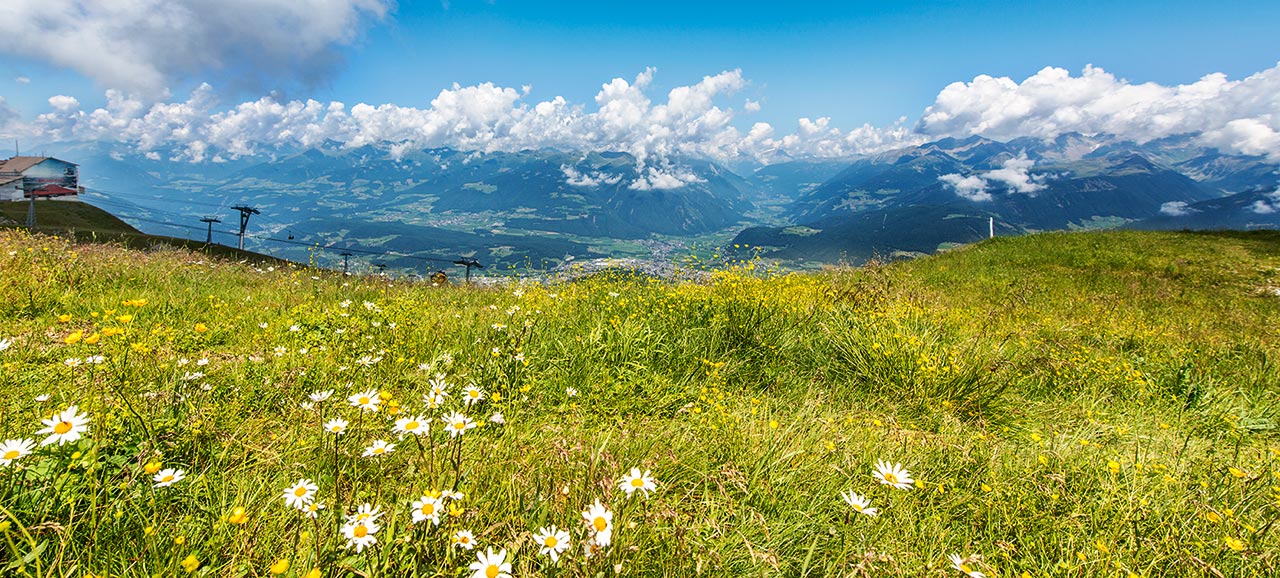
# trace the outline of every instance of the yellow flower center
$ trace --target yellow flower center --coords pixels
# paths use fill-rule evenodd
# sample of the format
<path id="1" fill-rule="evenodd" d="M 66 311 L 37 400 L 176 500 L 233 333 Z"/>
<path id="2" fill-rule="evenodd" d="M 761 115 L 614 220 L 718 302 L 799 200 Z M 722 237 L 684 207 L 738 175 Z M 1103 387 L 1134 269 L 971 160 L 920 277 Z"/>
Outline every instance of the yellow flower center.
<path id="1" fill-rule="evenodd" d="M 459 538 L 459 542 L 463 544 L 467 544 L 470 542 L 470 538 L 466 536 L 463 536 Z"/>
<path id="2" fill-rule="evenodd" d="M 960 570 L 965 573 L 967 574 L 972 572 L 972 569 L 966 564 L 961 563 L 963 564 L 960 565 Z"/>
<path id="3" fill-rule="evenodd" d="M 421 512 L 425 515 L 429 516 L 433 514 L 435 509 L 434 504 L 430 503 L 425 503 L 421 508 Z"/>
<path id="4" fill-rule="evenodd" d="M 454 425 L 455 429 L 460 430 L 461 430 L 465 429 L 465 422 L 459 421 L 460 422 L 455 422 Z"/>
<path id="5" fill-rule="evenodd" d="M 374 449 L 374 454 L 379 455 L 384 454 L 385 452 L 385 448 L 381 447 Z"/>
<path id="6" fill-rule="evenodd" d="M 890 472 L 886 472 L 883 477 L 884 477 L 885 481 L 891 484 L 895 484 L 899 482 L 898 478 L 894 473 Z"/>
<path id="7" fill-rule="evenodd" d="M 641 478 L 635 478 L 630 482 L 633 487 L 639 488 L 644 486 L 644 480 Z"/>
<path id="8" fill-rule="evenodd" d="M 167 475 L 162 478 L 161 482 L 164 483 L 172 482 L 174 480 L 174 476 L 172 475 Z"/>
<path id="9" fill-rule="evenodd" d="M 486 567 L 485 574 L 487 578 L 495 578 L 499 575 L 500 571 L 499 566 L 491 564 Z"/>
<path id="10" fill-rule="evenodd" d="M 593 521 L 593 526 L 597 532 L 603 531 L 607 528 L 608 524 L 607 520 L 602 516 L 597 516 Z"/>
<path id="11" fill-rule="evenodd" d="M 307 488 L 303 486 L 300 486 L 294 490 L 295 496 L 302 497 L 307 494 Z"/>
<path id="12" fill-rule="evenodd" d="M 366 396 L 363 396 L 359 398 L 359 403 L 363 405 L 368 404 L 370 400 L 370 398 Z"/>
<path id="13" fill-rule="evenodd" d="M 363 525 L 357 525 L 353 531 L 353 535 L 357 538 L 361 538 L 365 537 L 368 533 L 367 527 Z"/>
<path id="14" fill-rule="evenodd" d="M 855 503 L 851 505 L 856 511 L 861 512 L 863 511 L 863 507 L 860 505 L 856 503 Z"/>
<path id="15" fill-rule="evenodd" d="M 475 398 L 479 396 L 479 392 L 474 390 L 469 392 L 469 396 L 473 398 Z"/>
<path id="16" fill-rule="evenodd" d="M 558 545 L 558 541 L 555 536 L 547 536 L 544 541 L 544 545 L 549 548 L 554 548 Z"/>
<path id="17" fill-rule="evenodd" d="M 5 453 L 3 459 L 8 460 L 12 460 L 18 458 L 21 453 L 17 450 L 10 450 Z"/>
<path id="18" fill-rule="evenodd" d="M 73 424 L 67 421 L 62 421 L 55 426 L 53 432 L 60 435 L 65 434 L 72 430 Z"/>
<path id="19" fill-rule="evenodd" d="M 405 429 L 408 430 L 413 430 L 418 429 L 419 425 L 420 424 L 416 421 L 411 421 L 407 423 L 406 422 Z"/>

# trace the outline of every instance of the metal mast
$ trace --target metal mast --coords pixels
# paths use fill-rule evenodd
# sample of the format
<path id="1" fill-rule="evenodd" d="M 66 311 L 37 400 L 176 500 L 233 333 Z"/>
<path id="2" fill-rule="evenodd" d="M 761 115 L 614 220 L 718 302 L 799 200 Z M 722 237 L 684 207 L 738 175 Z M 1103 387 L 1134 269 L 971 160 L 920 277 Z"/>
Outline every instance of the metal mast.
<path id="1" fill-rule="evenodd" d="M 260 211 L 254 208 L 243 205 L 232 206 L 230 209 L 240 211 L 239 243 L 238 248 L 242 251 L 244 248 L 244 236 L 248 221 L 251 215 L 260 214 Z"/>

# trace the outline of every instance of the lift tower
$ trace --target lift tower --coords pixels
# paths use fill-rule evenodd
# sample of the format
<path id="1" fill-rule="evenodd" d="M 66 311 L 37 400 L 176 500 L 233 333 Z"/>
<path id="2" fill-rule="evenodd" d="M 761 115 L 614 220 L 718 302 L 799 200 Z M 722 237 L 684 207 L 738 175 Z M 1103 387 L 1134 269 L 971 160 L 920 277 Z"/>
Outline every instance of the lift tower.
<path id="1" fill-rule="evenodd" d="M 244 248 L 244 236 L 248 221 L 251 215 L 260 214 L 260 211 L 254 208 L 243 205 L 232 206 L 230 209 L 240 211 L 239 243 L 238 248 L 242 251 Z"/>

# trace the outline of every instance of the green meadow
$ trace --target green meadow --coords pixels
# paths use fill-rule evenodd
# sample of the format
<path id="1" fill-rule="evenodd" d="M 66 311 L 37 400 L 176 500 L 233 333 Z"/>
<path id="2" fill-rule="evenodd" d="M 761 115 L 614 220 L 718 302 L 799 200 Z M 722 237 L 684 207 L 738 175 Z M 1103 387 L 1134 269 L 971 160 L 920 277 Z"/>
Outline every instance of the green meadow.
<path id="1" fill-rule="evenodd" d="M 276 264 L 236 262 L 181 248 L 135 249 L 2 229 L 0 244 L 0 575 L 37 577 L 250 576 L 937 576 L 1260 576 L 1280 574 L 1280 270 L 1280 233 L 1093 232 L 999 238 L 911 261 L 793 274 L 748 261 L 707 270 L 694 281 L 668 281 L 622 272 L 546 282 L 512 279 L 498 285 L 439 287 Z"/>

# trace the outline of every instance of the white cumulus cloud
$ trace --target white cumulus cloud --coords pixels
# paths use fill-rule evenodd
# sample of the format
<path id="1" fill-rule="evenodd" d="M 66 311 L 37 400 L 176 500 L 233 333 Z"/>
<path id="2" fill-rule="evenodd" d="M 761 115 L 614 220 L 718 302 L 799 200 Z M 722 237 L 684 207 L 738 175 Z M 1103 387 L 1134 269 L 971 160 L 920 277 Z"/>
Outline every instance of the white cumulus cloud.
<path id="1" fill-rule="evenodd" d="M 1256 201 L 1251 207 L 1252 211 L 1257 214 L 1273 214 L 1280 211 L 1280 189 L 1277 190 L 1267 195 L 1266 198 Z"/>
<path id="2" fill-rule="evenodd" d="M 1178 201 L 1172 201 L 1170 202 L 1166 202 L 1161 205 L 1159 212 L 1164 215 L 1177 217 L 1178 216 L 1185 216 L 1191 214 L 1196 211 L 1190 209 L 1188 202 Z"/>
<path id="3" fill-rule="evenodd" d="M 1234 153 L 1263 155 L 1280 165 L 1280 69 L 1279 65 L 1237 81 L 1212 73 L 1189 85 L 1134 84 L 1092 66 L 1076 76 L 1060 68 L 1046 68 L 1021 82 L 987 76 L 947 86 L 914 124 L 906 116 L 887 126 L 838 127 L 827 117 L 803 117 L 790 127 L 757 121 L 748 127 L 742 120 L 761 107 L 759 102 L 736 95 L 749 84 L 740 70 L 724 71 L 662 93 L 653 88 L 654 69 L 603 83 L 591 101 L 576 103 L 559 96 L 533 99 L 531 87 L 506 87 L 490 83 L 448 87 L 420 106 L 288 100 L 270 96 L 236 104 L 220 104 L 208 83 L 197 88 L 183 101 L 157 102 L 124 90 L 108 89 L 106 106 L 85 111 L 72 96 L 50 98 L 50 110 L 22 126 L 42 140 L 97 140 L 127 143 L 145 152 L 164 147 L 178 148 L 177 158 L 195 160 L 251 155 L 291 147 L 310 147 L 330 139 L 351 147 L 386 142 L 399 154 L 417 147 L 445 146 L 484 152 L 553 148 L 570 151 L 620 151 L 636 157 L 634 189 L 670 188 L 689 181 L 690 172 L 671 165 L 671 160 L 685 157 L 770 162 L 800 158 L 842 158 L 922 144 L 942 137 L 980 135 L 1000 141 L 1024 136 L 1048 139 L 1067 132 L 1104 133 L 1141 142 L 1174 134 L 1197 133 L 1203 144 Z M 975 199 L 999 188 L 1030 195 L 1045 187 L 1044 176 L 1034 174 L 1032 161 L 1021 155 L 988 172 L 967 177 L 956 174 L 952 187 Z M 377 1 L 331 0 L 359 13 L 376 13 Z"/>
<path id="4" fill-rule="evenodd" d="M 1025 136 L 1051 138 L 1067 132 L 1106 133 L 1142 142 L 1177 134 L 1202 133 L 1205 144 L 1238 153 L 1265 155 L 1274 162 L 1280 162 L 1280 64 L 1241 80 L 1231 81 L 1222 73 L 1209 74 L 1190 84 L 1168 86 L 1155 83 L 1132 83 L 1094 66 L 1087 66 L 1078 77 L 1061 68 L 1047 67 L 1019 83 L 1007 77 L 978 76 L 969 82 L 956 82 L 943 89 L 915 125 L 915 132 L 930 137 L 980 135 L 1000 141 Z"/>
<path id="5" fill-rule="evenodd" d="M 619 183 L 622 179 L 622 175 L 605 173 L 600 171 L 591 171 L 584 173 L 571 166 L 564 165 L 560 168 L 566 179 L 566 183 L 573 186 L 592 188 L 602 185 L 613 185 Z"/>
<path id="6" fill-rule="evenodd" d="M 1030 170 L 1036 163 L 1023 152 L 1018 156 L 1007 159 L 1001 164 L 1001 168 L 988 171 L 982 174 L 964 176 L 954 173 L 941 176 L 939 180 L 954 190 L 958 196 L 974 201 L 987 201 L 992 199 L 989 189 L 995 186 L 1002 186 L 1010 192 L 1017 193 L 1032 194 L 1047 187 L 1043 184 L 1044 176 L 1031 174 Z"/>
<path id="7" fill-rule="evenodd" d="M 1042 184 L 1043 176 L 1030 174 L 1030 170 L 1034 165 L 1036 161 L 1027 158 L 1025 151 L 1017 157 L 1008 159 L 1003 163 L 1001 168 L 985 173 L 984 179 L 1001 183 L 1013 192 L 1030 194 L 1045 189 L 1046 185 Z"/>
<path id="8" fill-rule="evenodd" d="M 976 175 L 964 176 L 953 173 L 940 176 L 939 180 L 952 188 L 958 196 L 976 202 L 990 201 L 992 197 L 987 191 L 987 182 L 982 178 Z"/>
<path id="9" fill-rule="evenodd" d="M 200 72 L 260 85 L 278 80 L 281 74 L 309 84 L 326 76 L 341 59 L 335 49 L 356 39 L 365 21 L 383 18 L 393 6 L 392 0 L 6 0 L 0 3 L 0 52 L 21 55 L 74 70 L 108 87 L 150 97 L 162 96 L 175 78 Z"/>

